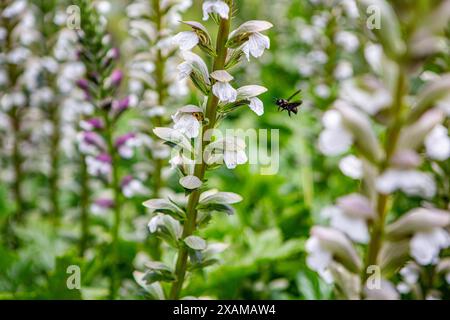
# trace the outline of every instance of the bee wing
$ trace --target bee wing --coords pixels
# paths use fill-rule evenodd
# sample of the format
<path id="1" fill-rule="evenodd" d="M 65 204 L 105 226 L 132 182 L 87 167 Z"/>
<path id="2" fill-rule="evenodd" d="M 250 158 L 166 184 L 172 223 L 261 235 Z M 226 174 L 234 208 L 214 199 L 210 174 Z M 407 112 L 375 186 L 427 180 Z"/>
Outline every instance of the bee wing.
<path id="1" fill-rule="evenodd" d="M 301 93 L 302 90 L 300 89 L 298 90 L 292 95 L 287 99 L 288 102 L 300 93 Z"/>

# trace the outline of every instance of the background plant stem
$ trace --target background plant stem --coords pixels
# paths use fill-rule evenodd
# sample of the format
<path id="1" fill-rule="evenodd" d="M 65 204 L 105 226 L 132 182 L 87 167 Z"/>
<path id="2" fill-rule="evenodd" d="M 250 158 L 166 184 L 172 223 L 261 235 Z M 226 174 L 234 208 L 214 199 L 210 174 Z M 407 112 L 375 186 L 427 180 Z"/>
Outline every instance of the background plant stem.
<path id="1" fill-rule="evenodd" d="M 60 122 L 59 105 L 51 105 L 49 108 L 49 114 L 50 120 L 53 125 L 53 131 L 50 140 L 50 156 L 51 170 L 49 178 L 50 192 L 50 197 L 52 208 L 52 213 L 55 225 L 58 226 L 60 223 L 61 215 L 59 194 L 60 188 L 59 189 L 60 161 Z"/>
<path id="2" fill-rule="evenodd" d="M 398 140 L 403 123 L 404 96 L 406 91 L 406 79 L 405 70 L 401 64 L 399 64 L 398 73 L 393 104 L 391 108 L 392 121 L 388 127 L 385 139 L 385 160 L 380 165 L 379 174 L 382 174 L 389 166 L 389 164 L 396 150 Z M 378 257 L 382 245 L 386 220 L 390 205 L 391 200 L 389 195 L 381 194 L 377 195 L 376 209 L 377 213 L 377 217 L 372 226 L 371 235 L 366 257 L 365 266 L 362 277 L 362 285 L 364 286 L 368 276 L 366 271 L 369 266 L 378 264 Z"/>
<path id="3" fill-rule="evenodd" d="M 118 290 L 120 286 L 120 280 L 118 267 L 119 261 L 118 243 L 119 239 L 121 219 L 121 190 L 119 176 L 119 161 L 117 151 L 114 145 L 113 134 L 113 123 L 109 120 L 108 113 L 104 113 L 105 128 L 106 132 L 105 136 L 108 148 L 109 155 L 111 156 L 111 166 L 112 174 L 110 186 L 113 192 L 114 202 L 114 217 L 112 229 L 112 238 L 111 253 L 112 267 L 110 287 L 110 299 L 114 300 L 117 296 Z"/>
<path id="4" fill-rule="evenodd" d="M 80 152 L 80 186 L 81 190 L 80 197 L 80 206 L 81 228 L 80 251 L 80 256 L 82 257 L 84 256 L 88 246 L 89 236 L 89 210 L 90 196 L 89 181 L 89 177 L 87 169 L 86 160 L 85 156 Z"/>

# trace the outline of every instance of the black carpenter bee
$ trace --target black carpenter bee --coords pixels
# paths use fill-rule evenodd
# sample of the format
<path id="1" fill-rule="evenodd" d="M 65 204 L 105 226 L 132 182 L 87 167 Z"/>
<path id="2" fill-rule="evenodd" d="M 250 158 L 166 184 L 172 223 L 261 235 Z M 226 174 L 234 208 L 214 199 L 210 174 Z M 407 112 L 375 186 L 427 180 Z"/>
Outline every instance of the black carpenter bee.
<path id="1" fill-rule="evenodd" d="M 277 99 L 275 103 L 278 107 L 278 110 L 284 111 L 284 110 L 288 111 L 289 116 L 291 116 L 291 113 L 297 114 L 299 106 L 301 106 L 303 102 L 302 100 L 297 101 L 293 102 L 290 102 L 294 97 L 301 93 L 301 89 L 300 89 L 287 99 Z"/>

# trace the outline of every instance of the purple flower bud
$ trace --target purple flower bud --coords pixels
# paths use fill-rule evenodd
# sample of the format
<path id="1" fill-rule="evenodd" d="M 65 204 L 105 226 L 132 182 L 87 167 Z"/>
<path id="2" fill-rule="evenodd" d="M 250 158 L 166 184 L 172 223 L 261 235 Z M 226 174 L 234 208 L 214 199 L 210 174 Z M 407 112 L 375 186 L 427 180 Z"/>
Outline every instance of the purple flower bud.
<path id="1" fill-rule="evenodd" d="M 113 71 L 110 77 L 110 80 L 111 86 L 117 87 L 120 86 L 121 83 L 123 79 L 123 72 L 120 70 L 117 69 Z"/>
<path id="2" fill-rule="evenodd" d="M 83 133 L 83 141 L 87 144 L 95 146 L 99 148 L 100 149 L 104 149 L 105 147 L 105 143 L 102 137 L 96 133 L 94 132 L 88 131 Z"/>
<path id="3" fill-rule="evenodd" d="M 109 59 L 115 60 L 119 59 L 120 55 L 120 50 L 117 48 L 111 48 L 108 52 L 106 56 Z"/>
<path id="4" fill-rule="evenodd" d="M 99 161 L 105 163 L 110 164 L 112 163 L 112 159 L 111 156 L 105 153 L 103 153 L 99 155 L 95 158 Z"/>
<path id="5" fill-rule="evenodd" d="M 126 176 L 122 179 L 121 184 L 121 188 L 124 188 L 125 187 L 134 179 L 133 176 L 129 175 L 127 176 Z"/>
<path id="6" fill-rule="evenodd" d="M 100 198 L 95 201 L 95 203 L 96 205 L 104 209 L 109 209 L 114 207 L 114 201 L 110 199 L 106 198 Z"/>
<path id="7" fill-rule="evenodd" d="M 87 79 L 80 79 L 76 81 L 76 85 L 81 89 L 86 92 L 88 92 L 89 88 L 89 83 Z"/>
<path id="8" fill-rule="evenodd" d="M 126 98 L 116 101 L 113 104 L 113 110 L 118 114 L 122 113 L 124 111 L 129 107 L 130 103 L 130 97 L 126 97 Z"/>
<path id="9" fill-rule="evenodd" d="M 93 130 L 99 130 L 103 129 L 104 125 L 102 120 L 98 118 L 91 118 L 93 119 L 84 120 L 80 122 L 80 127 L 84 130 L 90 131 Z"/>
<path id="10" fill-rule="evenodd" d="M 117 148 L 122 146 L 129 140 L 135 138 L 136 135 L 133 133 L 128 133 L 118 137 L 115 142 L 115 145 Z"/>

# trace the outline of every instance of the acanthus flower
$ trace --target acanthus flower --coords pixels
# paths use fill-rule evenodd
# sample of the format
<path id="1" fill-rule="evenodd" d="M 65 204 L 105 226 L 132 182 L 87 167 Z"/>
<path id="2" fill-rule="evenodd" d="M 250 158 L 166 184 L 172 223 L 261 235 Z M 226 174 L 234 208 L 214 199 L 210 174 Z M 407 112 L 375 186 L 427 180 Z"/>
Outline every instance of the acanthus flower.
<path id="1" fill-rule="evenodd" d="M 204 2 L 202 7 L 203 11 L 203 20 L 206 20 L 205 21 L 209 19 L 209 15 L 214 13 L 219 15 L 220 17 L 224 19 L 228 19 L 230 10 L 229 6 L 224 1 L 220 0 L 209 0 Z"/>
<path id="2" fill-rule="evenodd" d="M 199 131 L 201 126 L 201 122 L 203 117 L 203 110 L 199 107 L 193 105 L 189 105 L 179 109 L 172 117 L 174 124 L 174 128 L 184 134 L 189 138 L 195 138 L 199 135 Z"/>
<path id="3" fill-rule="evenodd" d="M 237 90 L 232 87 L 232 86 L 228 83 L 234 79 L 227 71 L 223 70 L 218 70 L 211 73 L 211 77 L 217 81 L 212 88 L 214 95 L 218 98 L 220 102 L 228 103 L 235 102 L 237 98 Z"/>

